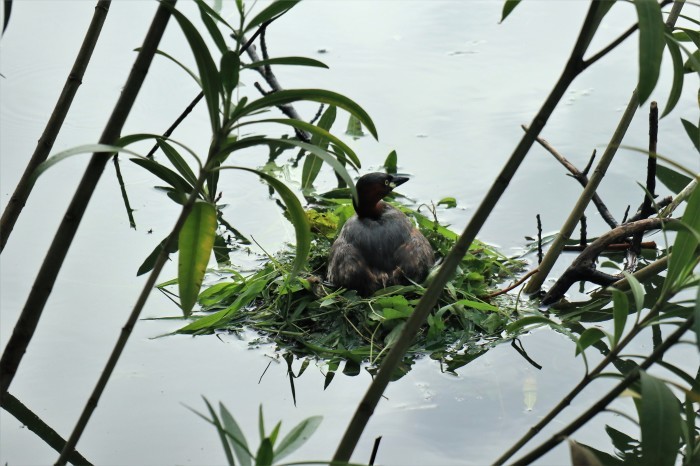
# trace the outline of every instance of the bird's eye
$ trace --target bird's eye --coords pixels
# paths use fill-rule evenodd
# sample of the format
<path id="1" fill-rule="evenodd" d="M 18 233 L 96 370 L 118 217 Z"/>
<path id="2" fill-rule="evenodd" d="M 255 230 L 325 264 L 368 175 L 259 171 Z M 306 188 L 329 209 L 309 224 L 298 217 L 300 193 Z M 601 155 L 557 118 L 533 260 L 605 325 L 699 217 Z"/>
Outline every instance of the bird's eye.
<path id="1" fill-rule="evenodd" d="M 390 180 L 386 179 L 388 180 L 385 180 L 385 185 L 389 186 L 388 185 L 390 184 Z"/>

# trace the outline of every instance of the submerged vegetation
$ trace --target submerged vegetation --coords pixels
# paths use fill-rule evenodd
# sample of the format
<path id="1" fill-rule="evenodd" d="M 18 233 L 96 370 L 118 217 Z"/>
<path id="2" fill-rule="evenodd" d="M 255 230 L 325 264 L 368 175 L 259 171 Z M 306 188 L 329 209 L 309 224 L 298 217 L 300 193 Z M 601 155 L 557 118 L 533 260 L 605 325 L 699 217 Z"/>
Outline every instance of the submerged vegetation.
<path id="1" fill-rule="evenodd" d="M 370 298 L 361 298 L 354 290 L 336 289 L 324 282 L 329 251 L 332 241 L 343 224 L 354 212 L 349 198 L 317 196 L 312 208 L 305 210 L 311 226 L 312 239 L 307 271 L 293 276 L 294 250 L 290 249 L 262 258 L 259 269 L 246 275 L 227 266 L 215 272 L 226 277 L 202 291 L 198 300 L 205 315 L 195 314 L 197 319 L 176 332 L 191 334 L 205 334 L 219 331 L 240 332 L 246 328 L 254 329 L 281 350 L 299 356 L 310 356 L 327 360 L 330 377 L 341 362 L 345 362 L 344 374 L 356 375 L 362 362 L 377 365 L 398 336 L 418 301 L 425 291 L 423 284 L 395 285 L 378 291 Z M 446 370 L 453 371 L 483 353 L 489 346 L 503 339 L 501 335 L 512 318 L 515 307 L 511 298 L 494 292 L 498 284 L 522 269 L 524 263 L 506 257 L 489 245 L 476 241 L 463 259 L 458 271 L 444 290 L 438 303 L 405 359 L 397 377 L 405 373 L 416 355 L 426 353 L 445 364 Z M 422 206 L 430 211 L 432 219 L 411 208 L 394 203 L 413 220 L 441 259 L 453 246 L 458 235 L 438 222 L 434 206 Z M 160 288 L 167 289 L 168 282 Z"/>

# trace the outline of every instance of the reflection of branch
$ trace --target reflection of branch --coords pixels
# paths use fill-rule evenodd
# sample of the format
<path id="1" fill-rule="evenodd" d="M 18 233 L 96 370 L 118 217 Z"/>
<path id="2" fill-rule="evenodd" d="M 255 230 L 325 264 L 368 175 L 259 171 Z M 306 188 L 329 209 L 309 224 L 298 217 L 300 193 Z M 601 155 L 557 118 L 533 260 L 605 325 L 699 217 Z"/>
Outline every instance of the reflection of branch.
<path id="1" fill-rule="evenodd" d="M 584 172 L 579 171 L 575 166 L 562 155 L 542 137 L 537 137 L 536 139 L 538 143 L 557 159 L 571 174 L 571 176 L 575 179 L 584 187 L 588 184 L 588 178 L 586 174 L 590 168 L 594 158 L 595 158 L 596 152 L 594 151 Z M 594 194 L 592 200 L 602 217 L 611 228 L 615 228 L 618 224 L 608 209 L 598 195 L 599 194 Z M 527 132 L 528 128 L 526 125 L 521 125 L 521 128 Z"/>
<path id="2" fill-rule="evenodd" d="M 547 293 L 542 301 L 542 305 L 552 304 L 562 298 L 571 285 L 578 281 L 584 280 L 603 285 L 609 285 L 621 278 L 606 274 L 595 269 L 595 262 L 597 258 L 609 244 L 619 241 L 633 234 L 659 228 L 663 223 L 670 220 L 651 218 L 621 225 L 602 235 L 588 246 L 572 263 Z"/>
<path id="3" fill-rule="evenodd" d="M 262 95 L 265 95 L 282 90 L 282 88 L 268 64 L 263 66 L 254 68 L 264 79 L 271 89 L 271 91 L 265 91 L 256 81 L 255 86 Z M 290 104 L 284 104 L 282 105 L 276 105 L 278 109 L 289 118 L 304 121 L 294 107 Z M 310 143 L 310 135 L 305 131 L 294 128 L 295 133 L 300 140 Z M 245 51 L 253 62 L 257 62 L 261 61 L 254 47 L 250 47 Z M 264 58 L 267 59 L 267 48 L 265 38 L 264 29 L 260 36 L 261 48 Z"/>

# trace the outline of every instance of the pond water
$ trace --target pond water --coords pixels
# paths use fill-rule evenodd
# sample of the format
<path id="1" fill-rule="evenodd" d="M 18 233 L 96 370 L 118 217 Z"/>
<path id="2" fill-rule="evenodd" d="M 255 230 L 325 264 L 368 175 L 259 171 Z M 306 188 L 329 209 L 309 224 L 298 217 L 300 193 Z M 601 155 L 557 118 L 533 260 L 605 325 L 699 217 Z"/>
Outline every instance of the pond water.
<path id="1" fill-rule="evenodd" d="M 381 139 L 347 139 L 363 160 L 363 172 L 380 166 L 391 149 L 398 151 L 400 170 L 416 176 L 401 191 L 419 203 L 455 196 L 459 207 L 439 213 L 460 232 L 522 134 L 519 125 L 529 123 L 559 75 L 587 10 L 588 2 L 524 2 L 504 24 L 498 24 L 502 2 L 305 1 L 269 29 L 268 42 L 272 56 L 303 55 L 323 60 L 331 70 L 285 68 L 276 72 L 283 87 L 320 87 L 343 93 L 361 104 L 372 115 Z M 101 464 L 224 464 L 225 458 L 214 429 L 185 407 L 205 412 L 201 396 L 226 405 L 238 420 L 251 443 L 257 446 L 257 409 L 263 403 L 268 427 L 283 419 L 283 432 L 310 415 L 324 415 L 320 430 L 288 460 L 329 460 L 371 378 L 365 371 L 353 378 L 338 374 L 325 391 L 323 367 L 310 367 L 296 382 L 296 408 L 293 403 L 284 362 L 267 345 L 250 350 L 247 342 L 233 337 L 156 337 L 180 327 L 181 321 L 140 320 L 78 448 L 89 460 Z M 145 279 L 134 274 L 143 259 L 171 229 L 179 209 L 153 187 L 156 180 L 127 162 L 122 165 L 139 228 L 130 230 L 112 166 L 108 165 L 10 391 L 66 438 L 78 417 Z M 574 386 L 584 371 L 569 339 L 544 328 L 521 338 L 529 356 L 544 367 L 539 372 L 507 345 L 498 346 L 452 375 L 441 372 L 437 362 L 423 358 L 403 379 L 390 385 L 352 458 L 366 463 L 375 437 L 382 436 L 378 464 L 486 464 L 494 460 Z M 4 208 L 53 107 L 92 15 L 93 2 L 77 1 L 14 2 L 10 26 L 0 42 L 0 205 Z M 636 41 L 633 37 L 575 81 L 542 135 L 580 167 L 607 142 L 636 83 Z M 46 251 L 88 158 L 84 155 L 58 164 L 40 179 L 0 260 L 0 339 L 4 348 Z M 156 8 L 156 2 L 119 2 L 113 3 L 100 41 L 54 151 L 97 141 Z M 581 190 L 546 152 L 535 146 L 478 237 L 515 253 L 535 231 L 535 214 L 541 214 L 546 232 L 559 228 Z M 250 175 L 228 174 L 221 181 L 228 220 L 273 252 L 294 235 L 260 181 Z M 196 84 L 174 65 L 157 57 L 123 133 L 163 131 L 197 93 Z M 628 204 L 637 205 L 642 193 L 634 182 L 644 179 L 646 163 L 629 151 L 618 155 L 599 192 L 618 219 Z M 48 464 L 58 455 L 4 411 L 0 415 L 0 460 L 4 465 Z M 694 115 L 693 89 L 687 89 L 676 110 L 661 123 L 659 150 L 698 170 L 697 158 L 677 119 Z M 608 423 L 637 437 L 637 427 L 620 416 L 599 416 L 573 438 L 612 452 L 602 426 Z M 207 146 L 208 119 L 201 105 L 173 136 L 200 151 Z M 633 5 L 616 5 L 593 43 L 600 48 L 634 22 Z M 543 439 L 589 405 L 608 385 L 602 382 L 581 397 L 539 438 Z M 171 22 L 160 48 L 188 63 L 194 63 L 179 30 Z M 144 317 L 176 316 L 177 308 L 160 294 L 152 293 Z M 639 112 L 624 143 L 646 147 L 646 111 Z M 693 374 L 698 365 L 697 351 L 685 344 L 668 355 Z M 663 107 L 670 85 L 670 70 L 667 62 L 653 97 Z M 568 450 L 559 446 L 538 464 L 568 464 Z M 606 228 L 596 212 L 589 210 L 589 231 L 601 232 Z M 266 161 L 263 154 L 238 162 L 255 168 Z M 177 6 L 192 19 L 199 17 L 192 2 Z M 162 281 L 176 276 L 172 261 L 161 276 Z M 631 413 L 632 402 L 621 400 L 615 407 Z M 250 93 L 257 75 L 244 77 Z M 309 118 L 316 109 L 301 106 L 302 115 Z M 345 120 L 340 118 L 334 132 L 343 133 Z M 330 187 L 332 177 L 327 175 L 318 188 Z M 650 337 L 631 352 L 651 345 Z M 226 1 L 224 16 L 234 11 Z"/>

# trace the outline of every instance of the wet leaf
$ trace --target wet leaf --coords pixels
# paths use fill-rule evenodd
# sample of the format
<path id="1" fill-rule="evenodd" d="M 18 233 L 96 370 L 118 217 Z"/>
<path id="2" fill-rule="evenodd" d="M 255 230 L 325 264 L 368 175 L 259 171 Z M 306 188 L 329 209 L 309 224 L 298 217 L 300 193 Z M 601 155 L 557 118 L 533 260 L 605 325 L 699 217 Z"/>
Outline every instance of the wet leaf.
<path id="1" fill-rule="evenodd" d="M 181 307 L 185 316 L 189 316 L 198 296 L 209 259 L 210 259 L 213 247 L 217 224 L 215 207 L 210 203 L 196 201 L 182 228 L 179 237 L 178 281 Z"/>
<path id="2" fill-rule="evenodd" d="M 634 0 L 637 13 L 639 28 L 639 66 L 638 93 L 640 106 L 647 101 L 657 83 L 665 44 L 665 32 L 663 19 L 659 3 L 655 0 Z"/>
<path id="3" fill-rule="evenodd" d="M 642 465 L 654 466 L 674 465 L 678 453 L 681 419 L 679 402 L 668 387 L 660 380 L 648 375 L 645 371 L 640 371 L 641 391 L 642 398 L 639 404 L 639 414 L 641 433 Z"/>

